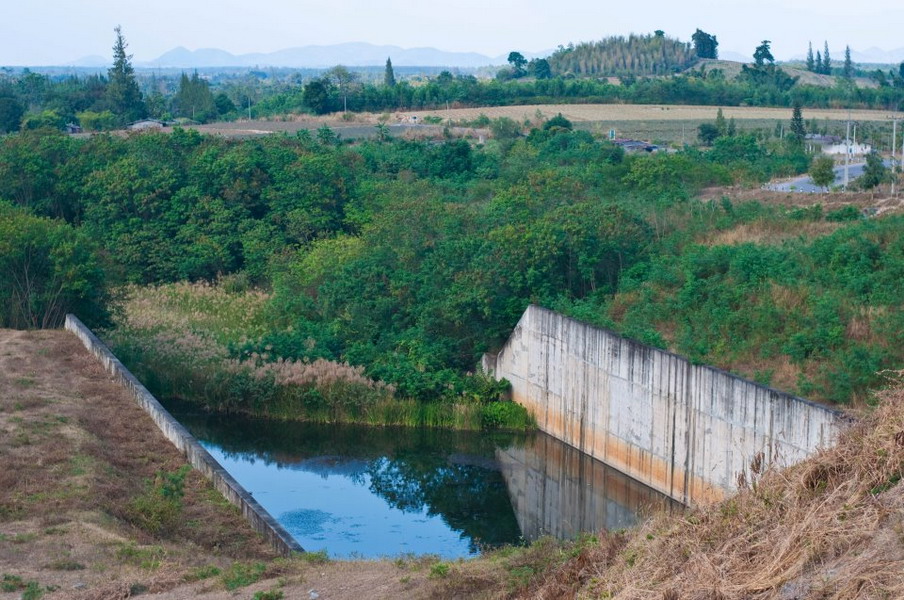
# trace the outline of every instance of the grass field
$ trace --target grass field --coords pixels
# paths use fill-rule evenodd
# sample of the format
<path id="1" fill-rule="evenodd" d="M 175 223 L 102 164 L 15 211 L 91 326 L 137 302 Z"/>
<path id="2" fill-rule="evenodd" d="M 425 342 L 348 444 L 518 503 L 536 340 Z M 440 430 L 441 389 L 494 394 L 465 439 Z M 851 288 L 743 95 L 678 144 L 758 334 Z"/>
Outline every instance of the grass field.
<path id="1" fill-rule="evenodd" d="M 483 114 L 491 118 L 506 117 L 518 120 L 535 119 L 538 111 L 547 118 L 560 113 L 573 122 L 647 121 L 701 121 L 714 119 L 719 106 L 678 105 L 587 104 L 586 104 L 548 104 L 544 105 L 509 106 L 406 112 L 410 116 L 418 116 L 419 121 L 430 114 L 455 121 L 471 120 Z M 889 111 L 871 110 L 805 109 L 804 119 L 830 120 L 840 122 L 850 118 L 856 121 L 885 121 L 890 115 Z M 726 119 L 734 117 L 737 121 L 760 120 L 773 121 L 790 119 L 790 108 L 743 107 L 722 107 Z"/>
<path id="2" fill-rule="evenodd" d="M 534 126 L 559 113 L 574 122 L 576 128 L 604 135 L 614 128 L 618 137 L 633 138 L 664 144 L 697 143 L 697 126 L 715 119 L 719 107 L 690 105 L 575 104 L 544 104 L 537 105 L 461 108 L 445 110 L 397 111 L 390 113 L 354 113 L 317 116 L 307 115 L 288 115 L 278 118 L 211 123 L 192 127 L 202 132 L 227 137 L 252 137 L 274 133 L 293 134 L 302 129 L 313 131 L 324 125 L 331 127 L 345 139 L 373 137 L 376 123 L 387 122 L 392 136 L 419 137 L 418 134 L 440 136 L 443 130 L 437 126 L 413 125 L 424 122 L 425 117 L 437 117 L 444 123 L 466 124 L 484 115 L 491 119 L 506 117 L 521 122 L 530 121 Z M 885 151 L 891 143 L 891 129 L 890 112 L 878 110 L 805 109 L 803 115 L 808 124 L 815 120 L 819 129 L 838 134 L 843 133 L 844 123 L 848 118 L 860 124 L 864 132 L 858 139 L 872 136 L 872 143 Z M 734 118 L 739 131 L 762 129 L 773 131 L 777 122 L 790 123 L 791 110 L 786 108 L 743 107 L 722 107 L 726 119 Z M 475 133 L 462 131 L 461 136 Z"/>

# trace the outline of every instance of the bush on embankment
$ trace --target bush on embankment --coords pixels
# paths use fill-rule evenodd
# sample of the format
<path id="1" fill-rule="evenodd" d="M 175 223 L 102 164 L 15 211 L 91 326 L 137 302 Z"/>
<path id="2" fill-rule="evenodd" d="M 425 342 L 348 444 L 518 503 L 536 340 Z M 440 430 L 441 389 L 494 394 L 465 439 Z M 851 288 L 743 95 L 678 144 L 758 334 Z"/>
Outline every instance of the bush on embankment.
<path id="1" fill-rule="evenodd" d="M 39 217 L 0 200 L 0 327 L 27 329 L 60 327 L 67 312 L 78 312 L 86 322 L 93 324 L 105 323 L 107 317 L 105 277 L 94 245 L 85 233 L 59 220 Z"/>
<path id="2" fill-rule="evenodd" d="M 235 349 L 259 329 L 258 312 L 268 297 L 258 291 L 230 291 L 228 284 L 219 286 L 183 283 L 151 288 L 130 288 L 115 330 L 108 333 L 108 339 L 117 355 L 151 391 L 162 398 L 177 398 L 201 405 L 211 411 L 320 422 L 442 427 L 462 429 L 498 428 L 527 430 L 535 425 L 523 407 L 503 399 L 507 384 L 493 381 L 481 375 L 473 375 L 470 389 L 481 393 L 449 395 L 428 402 L 398 396 L 393 386 L 366 376 L 363 368 L 328 360 L 287 360 L 267 354 L 245 353 Z"/>

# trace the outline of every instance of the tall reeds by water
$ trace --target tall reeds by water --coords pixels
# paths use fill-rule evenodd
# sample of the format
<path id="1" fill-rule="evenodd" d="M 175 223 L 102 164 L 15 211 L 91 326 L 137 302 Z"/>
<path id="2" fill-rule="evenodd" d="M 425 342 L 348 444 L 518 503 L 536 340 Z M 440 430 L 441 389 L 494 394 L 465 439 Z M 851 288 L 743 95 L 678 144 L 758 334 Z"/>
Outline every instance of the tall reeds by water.
<path id="1" fill-rule="evenodd" d="M 239 356 L 230 349 L 261 336 L 267 329 L 263 311 L 269 295 L 257 290 L 231 290 L 228 282 L 215 285 L 204 283 L 178 283 L 158 287 L 128 287 L 116 326 L 105 335 L 117 355 L 157 396 L 183 399 L 217 412 L 236 412 L 281 419 L 293 419 L 317 422 L 341 422 L 373 425 L 422 426 L 467 429 L 490 427 L 532 429 L 533 421 L 520 406 L 507 402 L 483 403 L 473 400 L 424 402 L 397 396 L 394 386 L 367 377 L 363 367 L 322 359 L 312 361 L 283 359 L 266 353 Z"/>

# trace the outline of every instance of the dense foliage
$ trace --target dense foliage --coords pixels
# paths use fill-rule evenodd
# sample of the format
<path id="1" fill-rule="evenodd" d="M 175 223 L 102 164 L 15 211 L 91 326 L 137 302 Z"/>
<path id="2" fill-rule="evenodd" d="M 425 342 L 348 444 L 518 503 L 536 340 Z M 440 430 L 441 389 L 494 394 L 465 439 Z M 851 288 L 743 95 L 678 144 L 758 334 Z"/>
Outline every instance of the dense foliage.
<path id="1" fill-rule="evenodd" d="M 904 108 L 904 70 L 865 72 L 878 83 L 878 87 L 858 87 L 849 79 L 840 78 L 835 86 L 803 84 L 758 53 L 764 64 L 746 67 L 736 79 L 707 64 L 687 69 L 698 59 L 687 45 L 656 34 L 629 38 L 616 45 L 612 40 L 563 48 L 548 59 L 535 59 L 520 67 L 506 67 L 497 79 L 479 79 L 472 75 L 454 75 L 447 71 L 419 80 L 384 78 L 360 81 L 357 73 L 343 67 L 302 75 L 291 70 L 276 77 L 260 72 L 202 77 L 196 73 L 165 76 L 142 74 L 137 78 L 145 93 L 129 108 L 125 108 L 112 71 L 106 76 L 50 76 L 32 72 L 0 73 L 0 133 L 44 126 L 61 128 L 68 123 L 77 123 L 87 130 L 107 130 L 123 125 L 140 113 L 163 119 L 187 119 L 198 122 L 310 112 L 423 110 L 449 107 L 552 103 L 585 103 L 692 104 L 723 106 L 791 106 L 796 103 L 806 108 Z M 619 82 L 609 82 L 608 75 L 618 75 Z M 128 86 L 132 98 L 134 102 L 134 86 Z"/>
<path id="2" fill-rule="evenodd" d="M 61 326 L 67 312 L 77 312 L 89 323 L 102 325 L 107 322 L 105 277 L 94 245 L 85 234 L 62 222 L 35 216 L 27 211 L 0 202 L 0 303 L 0 327 L 25 328 L 48 328 Z"/>
<path id="3" fill-rule="evenodd" d="M 626 38 L 621 36 L 610 37 L 596 42 L 587 42 L 560 48 L 549 57 L 549 62 L 554 74 L 567 74 L 589 76 L 649 75 L 664 75 L 683 71 L 695 63 L 698 57 L 691 45 L 666 36 L 661 32 L 648 35 L 631 35 Z"/>
<path id="4" fill-rule="evenodd" d="M 483 379 L 467 377 L 482 353 L 496 348 L 532 301 L 650 342 L 816 397 L 848 400 L 877 382 L 875 371 L 900 364 L 902 246 L 899 216 L 863 222 L 857 213 L 792 212 L 749 204 L 704 204 L 690 199 L 700 186 L 759 181 L 806 171 L 812 161 L 795 140 L 770 140 L 750 134 L 718 135 L 709 151 L 632 156 L 588 133 L 557 125 L 475 149 L 465 141 L 421 142 L 385 139 L 345 147 L 328 135 L 229 140 L 178 130 L 171 135 L 150 133 L 123 138 L 102 135 L 82 140 L 37 131 L 6 137 L 0 144 L 0 195 L 41 217 L 62 218 L 104 246 L 110 278 L 138 283 L 215 279 L 230 272 L 234 288 L 261 285 L 273 290 L 262 313 L 265 327 L 227 341 L 224 351 L 235 360 L 319 360 L 365 366 L 365 376 L 387 383 L 403 398 L 451 400 L 495 394 Z M 750 228 L 764 230 L 747 241 Z"/>

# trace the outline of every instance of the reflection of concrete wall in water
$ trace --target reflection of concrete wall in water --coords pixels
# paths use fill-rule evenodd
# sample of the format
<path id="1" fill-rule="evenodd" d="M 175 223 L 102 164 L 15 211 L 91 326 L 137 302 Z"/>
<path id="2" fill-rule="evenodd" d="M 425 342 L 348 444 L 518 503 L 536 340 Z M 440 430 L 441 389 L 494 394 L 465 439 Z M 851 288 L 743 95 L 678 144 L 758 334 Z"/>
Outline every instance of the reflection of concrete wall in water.
<path id="1" fill-rule="evenodd" d="M 572 538 L 581 532 L 614 531 L 635 524 L 639 508 L 664 506 L 671 503 L 665 496 L 570 446 L 545 434 L 540 434 L 524 445 L 515 445 L 507 449 L 496 449 L 496 457 L 502 471 L 522 534 L 529 541 L 544 535 L 549 535 L 559 538 Z"/>
<path id="2" fill-rule="evenodd" d="M 496 357 L 484 356 L 484 368 L 511 381 L 513 397 L 536 416 L 540 429 L 687 505 L 719 498 L 727 491 L 735 488 L 738 475 L 747 469 L 752 459 L 761 451 L 767 463 L 790 464 L 831 443 L 840 428 L 838 412 L 706 366 L 693 365 L 684 358 L 633 341 L 532 305 L 526 310 L 512 335 Z"/>

